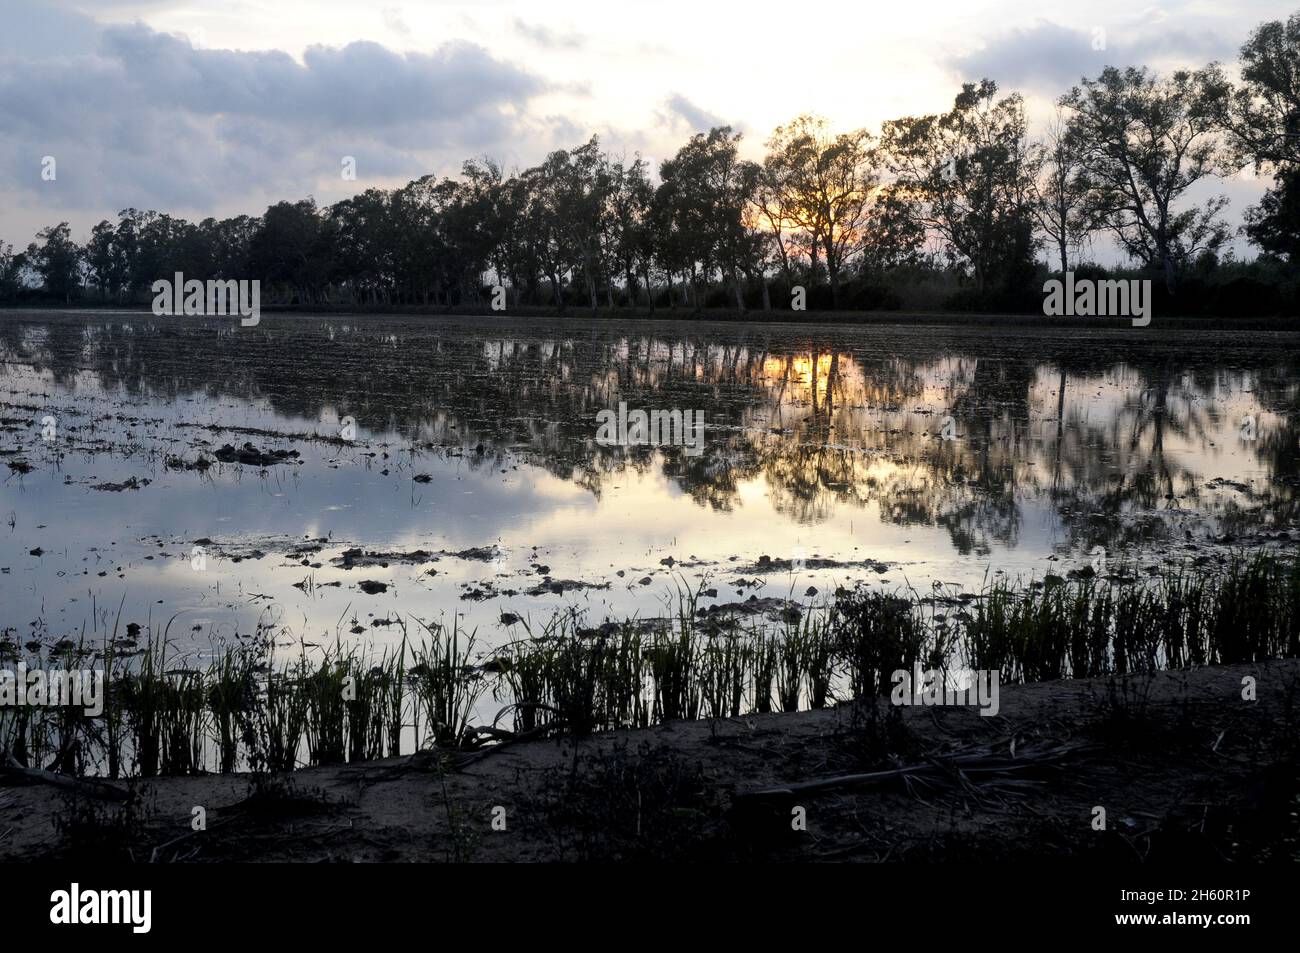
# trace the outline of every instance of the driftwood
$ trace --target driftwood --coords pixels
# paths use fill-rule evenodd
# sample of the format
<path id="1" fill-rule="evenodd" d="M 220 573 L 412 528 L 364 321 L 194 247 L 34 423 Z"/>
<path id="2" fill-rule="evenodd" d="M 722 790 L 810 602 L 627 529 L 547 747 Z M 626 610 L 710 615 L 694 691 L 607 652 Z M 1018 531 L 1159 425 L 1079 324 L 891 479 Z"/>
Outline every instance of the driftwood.
<path id="1" fill-rule="evenodd" d="M 1055 762 L 1091 747 L 1083 744 L 1066 744 L 1035 750 L 1023 750 L 1014 758 L 995 757 L 989 753 L 970 753 L 932 759 L 926 762 L 899 768 L 873 772 L 839 775 L 740 793 L 735 798 L 736 802 L 786 797 L 798 794 L 813 793 L 840 788 L 869 785 L 894 779 L 928 775 L 946 775 L 1001 774 L 1038 767 Z"/>
<path id="2" fill-rule="evenodd" d="M 32 782 L 47 784 L 95 797 L 117 801 L 127 801 L 130 796 L 126 790 L 111 784 L 94 779 L 73 777 L 37 768 L 23 766 L 9 753 L 5 765 L 0 765 L 0 776 L 20 777 Z"/>
<path id="3" fill-rule="evenodd" d="M 504 713 L 512 708 L 536 708 L 559 714 L 558 709 L 539 703 L 521 703 L 503 708 L 491 725 L 469 726 L 464 733 L 465 743 L 474 746 L 469 748 L 433 748 L 421 750 L 403 758 L 397 764 L 368 768 L 366 761 L 347 765 L 348 770 L 355 768 L 360 771 L 362 782 L 372 783 L 396 780 L 413 771 L 424 772 L 449 768 L 454 771 L 459 771 L 493 754 L 498 753 L 517 743 L 544 738 L 565 727 L 565 723 L 560 719 L 522 732 L 496 727 L 496 723 Z"/>

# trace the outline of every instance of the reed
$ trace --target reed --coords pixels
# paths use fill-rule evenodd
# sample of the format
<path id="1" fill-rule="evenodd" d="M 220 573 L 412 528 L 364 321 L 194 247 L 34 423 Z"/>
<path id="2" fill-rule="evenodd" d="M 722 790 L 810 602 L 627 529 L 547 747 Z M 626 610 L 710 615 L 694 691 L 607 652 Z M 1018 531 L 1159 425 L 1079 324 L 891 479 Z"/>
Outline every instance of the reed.
<path id="1" fill-rule="evenodd" d="M 171 622 L 148 633 L 140 653 L 119 653 L 115 624 L 98 655 L 109 677 L 103 712 L 97 718 L 76 707 L 0 706 L 0 757 L 71 773 L 152 776 L 247 769 L 269 776 L 309 765 L 368 760 L 400 753 L 404 729 L 412 727 L 417 748 L 466 748 L 502 738 L 496 725 L 508 711 L 517 734 L 562 730 L 574 735 L 688 719 L 816 708 L 842 700 L 889 695 L 893 672 L 953 665 L 998 671 L 1005 682 L 1069 677 L 1108 679 L 1191 665 L 1246 662 L 1297 654 L 1300 629 L 1300 570 L 1295 562 L 1259 553 L 1236 558 L 1216 569 L 1184 567 L 1138 581 L 1094 577 L 1027 584 L 997 579 L 972 596 L 922 599 L 910 591 L 841 590 L 827 605 L 791 608 L 779 622 L 718 620 L 698 611 L 696 594 L 679 585 L 675 610 L 665 619 L 612 621 L 590 628 L 575 611 L 558 613 L 538 632 L 480 658 L 474 634 L 421 621 L 422 634 L 376 654 L 340 643 L 309 655 L 304 647 L 286 660 L 269 644 L 224 646 L 202 666 L 178 651 L 168 634 Z M 50 671 L 92 657 L 83 639 L 29 660 Z M 488 732 L 475 727 L 488 691 L 501 707 Z M 1134 709 L 1133 698 L 1112 700 L 1116 712 Z"/>

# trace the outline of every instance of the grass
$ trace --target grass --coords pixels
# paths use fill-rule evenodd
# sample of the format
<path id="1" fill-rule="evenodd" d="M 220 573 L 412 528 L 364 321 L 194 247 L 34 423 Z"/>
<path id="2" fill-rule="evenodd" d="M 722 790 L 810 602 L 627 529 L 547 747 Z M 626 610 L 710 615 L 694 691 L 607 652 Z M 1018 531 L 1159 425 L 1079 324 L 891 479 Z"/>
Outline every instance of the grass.
<path id="1" fill-rule="evenodd" d="M 473 662 L 474 637 L 472 633 L 462 642 L 457 624 L 449 632 L 439 624 L 421 624 L 429 637 L 412 648 L 413 664 L 410 670 L 417 710 L 417 746 L 423 743 L 445 747 L 458 746 L 469 732 L 470 722 L 478 700 L 485 688 L 483 674 Z"/>
<path id="2" fill-rule="evenodd" d="M 1132 575 L 986 584 L 976 596 L 840 589 L 828 606 L 789 607 L 779 623 L 716 618 L 698 608 L 695 594 L 679 586 L 676 610 L 665 619 L 612 621 L 590 628 L 576 612 L 560 612 L 528 637 L 485 654 L 459 626 L 420 622 L 421 635 L 377 654 L 339 645 L 284 659 L 272 647 L 223 646 L 206 665 L 180 654 L 163 625 L 134 657 L 118 654 L 110 637 L 97 655 L 82 642 L 27 662 L 50 673 L 65 665 L 102 666 L 109 674 L 104 712 L 94 719 L 75 707 L 0 706 L 0 757 L 71 773 L 148 776 L 220 772 L 286 773 L 302 765 L 362 761 L 401 754 L 405 738 L 417 749 L 471 748 L 503 738 L 562 732 L 574 735 L 674 721 L 815 708 L 888 694 L 895 670 L 966 668 L 998 671 L 1004 682 L 1068 678 L 1115 679 L 1196 665 L 1241 663 L 1300 655 L 1300 566 L 1295 562 L 1259 553 L 1239 557 L 1216 569 L 1182 569 L 1136 581 Z M 1107 698 L 1117 724 L 1141 709 L 1141 699 L 1112 695 Z M 489 726 L 476 723 L 489 696 L 500 708 Z M 497 725 L 508 714 L 511 730 Z"/>

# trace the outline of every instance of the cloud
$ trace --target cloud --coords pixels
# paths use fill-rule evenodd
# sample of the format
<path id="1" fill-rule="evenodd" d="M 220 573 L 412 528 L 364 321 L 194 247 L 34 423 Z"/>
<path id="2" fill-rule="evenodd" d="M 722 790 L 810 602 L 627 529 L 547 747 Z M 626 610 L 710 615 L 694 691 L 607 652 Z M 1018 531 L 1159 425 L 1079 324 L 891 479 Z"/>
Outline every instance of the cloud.
<path id="1" fill-rule="evenodd" d="M 157 32 L 143 25 L 105 26 L 59 13 L 33 25 L 34 37 L 70 24 L 74 41 L 65 52 L 50 44 L 33 46 L 34 55 L 21 58 L 0 47 L 0 209 L 26 207 L 51 220 L 78 208 L 97 218 L 131 205 L 172 211 L 257 210 L 267 200 L 315 193 L 324 200 L 391 179 L 405 180 L 432 171 L 454 172 L 465 155 L 514 150 L 519 142 L 548 138 L 546 125 L 525 118 L 525 106 L 549 87 L 539 77 L 468 42 L 447 43 L 430 53 L 399 53 L 373 42 L 307 47 L 300 62 L 283 51 L 240 51 L 196 48 L 187 38 Z M 339 172 L 344 155 L 357 157 L 358 180 L 344 184 Z M 57 179 L 41 180 L 41 159 L 48 154 L 57 159 Z"/>
<path id="2" fill-rule="evenodd" d="M 519 18 L 514 18 L 513 27 L 515 32 L 540 48 L 556 50 L 575 50 L 584 47 L 586 43 L 585 37 L 575 32 L 566 32 L 556 31 L 542 24 L 530 24 Z"/>
<path id="3" fill-rule="evenodd" d="M 382 18 L 386 26 L 392 31 L 401 35 L 409 35 L 411 31 L 403 16 L 402 11 L 400 7 L 384 7 L 381 11 Z"/>
<path id="4" fill-rule="evenodd" d="M 673 125 L 685 124 L 693 132 L 705 132 L 714 127 L 728 124 L 718 116 L 698 106 L 680 93 L 675 93 L 664 102 L 666 113 L 660 112 L 660 120 L 666 124 Z"/>
<path id="5" fill-rule="evenodd" d="M 1202 31 L 1119 27 L 1076 29 L 1042 20 L 1029 27 L 1004 32 L 986 41 L 980 49 L 950 58 L 949 63 L 966 81 L 987 77 L 996 80 L 1003 89 L 1016 88 L 1055 95 L 1078 83 L 1083 76 L 1094 77 L 1106 66 L 1152 65 L 1158 67 L 1170 65 L 1200 66 L 1214 59 L 1232 58 L 1237 43 L 1208 28 Z"/>
<path id="6" fill-rule="evenodd" d="M 28 0 L 0 0 L 0 24 L 4 25 L 0 32 L 0 57 L 34 58 L 92 51 L 97 43 L 98 27 L 93 19 L 82 14 L 57 7 L 33 4 Z"/>
<path id="7" fill-rule="evenodd" d="M 125 83 L 138 98 L 154 106 L 176 108 L 199 115 L 234 115 L 293 123 L 306 117 L 342 128 L 374 128 L 448 118 L 505 102 L 521 103 L 541 90 L 543 83 L 517 67 L 495 59 L 483 48 L 464 43 L 447 44 L 432 54 L 395 52 L 374 42 L 360 41 L 341 47 L 310 46 L 304 52 L 302 65 L 283 51 L 240 51 L 196 49 L 187 39 L 155 32 L 142 25 L 105 29 L 103 47 L 107 59 L 120 66 Z"/>

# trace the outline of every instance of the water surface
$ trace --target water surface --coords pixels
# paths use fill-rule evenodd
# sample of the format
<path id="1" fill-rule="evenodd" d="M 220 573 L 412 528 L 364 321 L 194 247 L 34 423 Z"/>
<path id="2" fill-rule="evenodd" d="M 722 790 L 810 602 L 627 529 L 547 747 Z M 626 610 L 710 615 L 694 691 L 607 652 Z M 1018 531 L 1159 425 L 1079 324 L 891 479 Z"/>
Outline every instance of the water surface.
<path id="1" fill-rule="evenodd" d="M 262 632 L 315 644 L 353 636 L 382 644 L 400 637 L 399 619 L 456 622 L 489 644 L 521 635 L 516 617 L 538 624 L 562 606 L 584 609 L 590 618 L 663 615 L 678 586 L 707 591 L 699 606 L 770 611 L 783 598 L 816 604 L 842 585 L 976 588 L 993 573 L 1040 577 L 1097 565 L 1105 573 L 1216 559 L 1239 548 L 1292 545 L 1300 453 L 1296 337 L 1275 333 L 894 326 L 858 327 L 623 320 L 268 315 L 253 329 L 228 319 L 160 318 L 138 313 L 0 312 L 0 623 L 11 642 L 73 640 L 133 623 L 203 642 Z M 599 445 L 596 414 L 623 401 L 633 408 L 705 412 L 704 450 Z"/>

